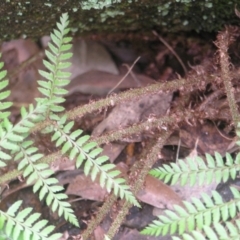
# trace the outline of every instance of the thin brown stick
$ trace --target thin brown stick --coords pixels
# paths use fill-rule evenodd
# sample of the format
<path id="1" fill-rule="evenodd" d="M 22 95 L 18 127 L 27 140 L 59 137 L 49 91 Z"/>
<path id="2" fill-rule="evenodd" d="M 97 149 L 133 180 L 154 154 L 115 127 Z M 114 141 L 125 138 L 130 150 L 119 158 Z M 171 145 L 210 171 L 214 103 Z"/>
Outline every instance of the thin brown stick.
<path id="1" fill-rule="evenodd" d="M 155 36 L 158 37 L 158 38 L 170 51 L 177 59 L 182 67 L 185 73 L 186 76 L 188 72 L 187 69 L 179 56 L 173 48 L 159 35 L 158 34 L 156 31 L 152 31 Z"/>
<path id="2" fill-rule="evenodd" d="M 140 58 L 140 55 L 134 62 L 130 68 L 129 68 L 127 72 L 122 78 L 115 86 L 116 87 L 114 87 L 108 92 L 107 96 L 113 92 L 126 78 L 130 72 L 131 72 L 133 68 Z"/>

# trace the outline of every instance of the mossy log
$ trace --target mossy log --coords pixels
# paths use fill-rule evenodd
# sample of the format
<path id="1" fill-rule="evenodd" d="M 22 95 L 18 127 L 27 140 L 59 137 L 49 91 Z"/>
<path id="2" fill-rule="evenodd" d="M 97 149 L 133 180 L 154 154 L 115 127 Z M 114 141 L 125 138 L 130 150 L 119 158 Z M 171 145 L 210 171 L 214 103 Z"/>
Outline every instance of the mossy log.
<path id="1" fill-rule="evenodd" d="M 28 0 L 6 0 L 0 2 L 0 31 L 1 41 L 23 37 L 28 37 L 36 39 L 44 35 L 49 34 L 62 12 L 68 12 L 71 20 L 71 30 L 76 35 L 92 33 L 106 33 L 137 31 L 148 31 L 153 29 L 158 29 L 162 31 L 187 31 L 191 30 L 202 31 L 218 31 L 226 24 L 239 24 L 240 20 L 235 16 L 234 9 L 240 7 L 239 0 L 232 0 L 230 1 L 222 0 L 130 0 L 44 0 L 40 1 Z"/>

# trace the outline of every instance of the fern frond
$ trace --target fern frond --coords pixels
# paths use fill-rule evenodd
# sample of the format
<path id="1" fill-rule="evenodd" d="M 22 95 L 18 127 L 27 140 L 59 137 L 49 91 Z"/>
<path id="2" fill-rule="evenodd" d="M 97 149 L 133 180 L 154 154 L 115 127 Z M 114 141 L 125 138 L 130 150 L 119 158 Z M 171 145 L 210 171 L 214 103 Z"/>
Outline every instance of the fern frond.
<path id="1" fill-rule="evenodd" d="M 5 118 L 9 117 L 10 113 L 11 112 L 4 111 L 11 107 L 12 103 L 13 102 L 9 102 L 5 101 L 10 94 L 10 91 L 8 90 L 4 90 L 8 85 L 9 84 L 9 80 L 5 79 L 6 75 L 7 75 L 7 71 L 5 70 L 3 70 L 4 63 L 2 62 L 0 62 L 0 121 Z M 1 55 L 0 53 L 0 57 L 1 59 Z"/>
<path id="2" fill-rule="evenodd" d="M 58 215 L 61 216 L 63 215 L 66 220 L 75 225 L 79 227 L 78 221 L 71 208 L 71 205 L 64 200 L 67 199 L 67 195 L 63 193 L 64 189 L 61 185 L 57 185 L 58 181 L 56 178 L 50 177 L 54 172 L 50 169 L 48 164 L 44 163 L 40 163 L 36 162 L 44 155 L 38 153 L 38 149 L 32 146 L 33 143 L 30 141 L 26 141 L 21 145 L 20 150 L 15 157 L 15 161 L 21 159 L 17 169 L 22 170 L 23 168 L 23 175 L 27 180 L 27 184 L 30 184 L 34 182 L 33 191 L 35 194 L 39 190 L 39 199 L 42 200 L 46 196 L 46 202 L 48 206 L 51 206 L 52 211 L 58 210 Z"/>
<path id="3" fill-rule="evenodd" d="M 206 239 L 217 240 L 221 239 L 224 240 L 234 240 L 239 239 L 240 233 L 240 220 L 236 219 L 238 220 L 233 220 L 232 222 L 228 221 L 224 222 L 224 224 L 218 223 L 218 222 L 213 224 L 213 227 L 205 226 L 203 226 L 203 230 L 200 232 L 195 230 L 190 233 L 192 234 L 186 233 L 184 233 L 181 237 L 181 238 L 173 236 L 172 239 L 175 240 L 208 240 Z"/>
<path id="4" fill-rule="evenodd" d="M 180 181 L 181 185 L 185 185 L 187 182 L 191 186 L 195 185 L 198 179 L 199 185 L 206 184 L 210 184 L 213 180 L 220 184 L 221 181 L 226 182 L 230 177 L 235 180 L 237 172 L 240 168 L 240 153 L 238 153 L 234 161 L 230 154 L 226 152 L 226 162 L 225 164 L 222 157 L 219 153 L 215 152 L 215 160 L 210 154 L 206 154 L 206 163 L 202 158 L 198 156 L 194 158 L 187 158 L 186 161 L 178 160 L 178 163 L 170 163 L 170 165 L 165 164 L 161 167 L 151 170 L 150 174 L 157 178 L 162 180 L 166 183 L 171 181 L 171 186 L 179 181 Z"/>
<path id="5" fill-rule="evenodd" d="M 67 154 L 72 161 L 76 157 L 76 168 L 79 168 L 85 161 L 84 168 L 84 172 L 86 176 L 90 175 L 93 182 L 99 173 L 100 177 L 100 183 L 101 187 L 105 187 L 109 193 L 113 187 L 115 196 L 120 196 L 121 199 L 125 199 L 135 205 L 140 206 L 139 204 L 131 192 L 128 185 L 126 185 L 126 181 L 122 178 L 116 178 L 121 172 L 115 169 L 115 165 L 107 162 L 109 158 L 106 156 L 98 156 L 102 151 L 95 142 L 88 142 L 90 136 L 86 135 L 82 136 L 80 135 L 84 132 L 81 130 L 77 130 L 71 133 L 74 122 L 66 123 L 66 116 L 63 116 L 56 124 L 48 129 L 49 132 L 54 131 L 54 133 L 51 140 L 56 142 L 56 147 L 62 146 L 61 150 L 63 154 Z"/>
<path id="6" fill-rule="evenodd" d="M 168 233 L 173 234 L 177 232 L 181 235 L 186 231 L 190 232 L 196 229 L 202 230 L 205 226 L 209 226 L 213 223 L 217 223 L 221 220 L 225 221 L 229 219 L 235 217 L 240 208 L 240 193 L 234 188 L 230 188 L 235 198 L 229 202 L 224 203 L 221 196 L 216 191 L 212 191 L 213 199 L 206 194 L 202 194 L 202 200 L 196 198 L 192 198 L 192 202 L 188 202 L 184 201 L 185 209 L 179 206 L 175 205 L 174 208 L 175 211 L 168 210 L 164 211 L 165 215 L 159 216 L 159 220 L 154 221 L 141 232 L 142 234 L 159 236 L 157 235 L 165 235 Z"/>
<path id="7" fill-rule="evenodd" d="M 47 220 L 39 220 L 41 214 L 37 213 L 31 213 L 33 209 L 31 208 L 26 208 L 20 211 L 18 211 L 23 201 L 17 201 L 10 207 L 6 213 L 1 211 L 0 212 L 0 237 L 4 234 L 5 238 L 1 238 L 2 239 L 25 240 L 23 239 L 35 240 L 39 239 L 44 240 L 56 240 L 60 238 L 62 234 L 59 233 L 51 234 L 54 230 L 54 226 L 46 226 L 48 222 Z"/>
<path id="8" fill-rule="evenodd" d="M 46 79 L 45 81 L 39 80 L 38 82 L 39 86 L 39 90 L 48 100 L 51 103 L 49 107 L 49 114 L 54 116 L 53 112 L 54 113 L 62 112 L 65 108 L 57 104 L 64 102 L 66 100 L 61 96 L 66 94 L 68 91 L 63 88 L 71 81 L 67 79 L 70 77 L 71 73 L 63 71 L 65 69 L 69 67 L 71 63 L 65 61 L 72 56 L 72 53 L 65 51 L 69 51 L 72 45 L 69 42 L 73 39 L 70 37 L 66 37 L 70 29 L 66 27 L 68 27 L 69 22 L 67 13 L 64 13 L 60 19 L 60 23 L 57 23 L 57 27 L 50 36 L 51 36 L 51 41 L 48 46 L 50 49 L 45 51 L 47 57 L 48 57 L 49 61 L 44 60 L 43 62 L 48 71 L 49 72 L 41 70 L 38 72 Z M 36 100 L 39 101 L 39 99 Z"/>

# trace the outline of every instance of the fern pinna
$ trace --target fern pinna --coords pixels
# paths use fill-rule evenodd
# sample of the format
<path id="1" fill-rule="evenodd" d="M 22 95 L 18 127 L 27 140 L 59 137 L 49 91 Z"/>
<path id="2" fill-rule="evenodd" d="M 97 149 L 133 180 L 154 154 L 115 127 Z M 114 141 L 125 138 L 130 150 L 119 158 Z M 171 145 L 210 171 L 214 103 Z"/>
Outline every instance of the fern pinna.
<path id="1" fill-rule="evenodd" d="M 68 22 L 68 14 L 64 13 L 61 17 L 59 22 L 51 35 L 51 42 L 48 46 L 49 50 L 45 50 L 48 61 L 44 59 L 44 64 L 48 71 L 38 71 L 44 79 L 38 81 L 39 86 L 39 90 L 44 96 L 38 99 L 37 97 L 35 107 L 32 103 L 28 109 L 21 107 L 21 119 L 16 125 L 12 125 L 8 118 L 10 113 L 6 111 L 11 105 L 6 99 L 10 93 L 9 91 L 3 91 L 8 84 L 8 80 L 5 81 L 6 71 L 0 71 L 0 98 L 1 102 L 0 107 L 1 118 L 0 127 L 0 167 L 6 166 L 6 161 L 12 159 L 13 155 L 15 161 L 18 161 L 18 170 L 22 170 L 28 184 L 33 184 L 33 189 L 34 193 L 38 192 L 40 201 L 44 199 L 49 207 L 75 226 L 79 226 L 78 221 L 72 210 L 71 206 L 67 201 L 67 195 L 63 193 L 65 188 L 58 185 L 58 180 L 52 176 L 54 172 L 50 169 L 48 164 L 39 162 L 43 155 L 29 138 L 31 128 L 41 121 L 48 119 L 53 123 L 43 130 L 42 133 L 51 133 L 53 142 L 55 142 L 57 147 L 61 147 L 62 154 L 67 154 L 72 161 L 76 157 L 76 166 L 77 168 L 84 164 L 84 173 L 91 176 L 94 181 L 99 173 L 100 185 L 108 190 L 108 192 L 113 191 L 115 195 L 132 203 L 138 206 L 140 206 L 130 190 L 124 179 L 116 177 L 120 174 L 113 164 L 107 163 L 108 157 L 98 155 L 103 151 L 93 142 L 89 142 L 89 135 L 82 135 L 82 130 L 72 131 L 74 122 L 68 122 L 66 114 L 63 113 L 64 107 L 58 105 L 66 100 L 62 96 L 68 92 L 64 88 L 69 82 L 70 73 L 63 70 L 71 65 L 67 61 L 73 54 L 67 51 L 70 51 L 72 38 L 65 36 L 69 33 Z M 14 239 L 58 239 L 60 234 L 51 234 L 54 229 L 54 226 L 47 226 L 47 220 L 39 220 L 40 215 L 36 213 L 32 214 L 32 208 L 27 208 L 16 213 L 19 209 L 21 202 L 17 202 L 11 206 L 7 212 L 0 211 L 0 237 Z M 4 65 L 0 63 L 0 69 Z"/>

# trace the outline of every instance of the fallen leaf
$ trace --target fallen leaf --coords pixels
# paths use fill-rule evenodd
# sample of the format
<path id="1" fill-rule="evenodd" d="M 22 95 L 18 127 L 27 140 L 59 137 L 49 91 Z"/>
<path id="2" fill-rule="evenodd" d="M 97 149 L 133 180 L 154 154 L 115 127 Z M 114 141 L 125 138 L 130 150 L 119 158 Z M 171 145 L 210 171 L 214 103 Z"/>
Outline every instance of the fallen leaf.
<path id="1" fill-rule="evenodd" d="M 32 103 L 34 99 L 40 95 L 37 89 L 37 81 L 40 77 L 38 70 L 40 69 L 44 69 L 42 62 L 42 57 L 37 57 L 36 61 L 33 62 L 28 66 L 22 69 L 23 70 L 16 71 L 16 68 L 20 66 L 23 62 L 34 56 L 38 55 L 40 51 L 36 43 L 29 39 L 26 40 L 21 39 L 17 40 L 13 40 L 8 42 L 4 42 L 1 47 L 2 57 L 6 68 L 10 77 L 10 84 L 9 86 L 12 92 L 8 100 L 15 102 L 16 104 L 23 103 Z"/>
<path id="2" fill-rule="evenodd" d="M 95 230 L 94 231 L 94 236 L 95 240 L 103 240 L 104 238 L 105 231 L 100 227 L 102 226 L 97 226 Z"/>
<path id="3" fill-rule="evenodd" d="M 174 204 L 183 206 L 181 198 L 167 185 L 163 183 L 155 178 L 149 175 L 145 178 L 144 188 L 137 193 L 137 199 L 150 205 L 160 208 L 166 208 L 173 209 Z M 107 194 L 107 191 L 100 186 L 97 180 L 94 183 L 89 176 L 85 176 L 83 172 L 78 172 L 76 175 L 75 172 L 76 170 L 72 172 L 75 174 L 67 174 L 67 178 L 65 177 L 58 178 L 61 184 L 69 183 L 68 187 L 65 194 L 70 194 L 80 196 L 85 199 L 97 201 L 104 201 Z M 127 166 L 121 162 L 117 167 L 123 174 L 118 176 L 122 177 L 126 177 L 127 173 Z"/>
<path id="4" fill-rule="evenodd" d="M 103 201 L 105 196 L 106 196 L 107 192 L 105 189 L 101 188 L 101 187 L 97 181 L 93 182 L 89 176 L 85 176 L 82 172 L 82 174 L 77 175 L 70 183 L 66 191 L 66 194 L 70 194 L 80 196 L 85 199 L 97 201 Z"/>
<path id="5" fill-rule="evenodd" d="M 172 210 L 173 209 L 173 205 L 178 205 L 183 206 L 182 200 L 178 195 L 178 194 L 173 191 L 170 187 L 159 180 L 150 175 L 147 175 L 146 180 L 145 178 L 144 188 L 138 192 L 136 197 L 141 201 L 151 205 L 155 207 L 164 209 L 167 208 Z"/>
<path id="6" fill-rule="evenodd" d="M 102 44 L 99 43 L 91 40 L 86 40 L 78 38 L 74 38 L 73 41 L 73 45 L 71 51 L 73 54 L 72 58 L 69 61 L 73 64 L 65 71 L 68 71 L 72 73 L 70 79 L 73 79 L 79 75 L 83 74 L 89 71 L 95 70 L 112 73 L 113 74 L 118 74 L 119 72 L 109 53 L 107 51 Z M 43 47 L 46 48 L 48 43 L 50 39 L 50 37 L 46 36 L 41 39 L 41 40 Z"/>
<path id="7" fill-rule="evenodd" d="M 86 94 L 105 95 L 117 85 L 125 75 L 126 71 L 121 71 L 119 75 L 116 75 L 109 73 L 101 71 L 94 70 L 89 72 L 88 72 L 78 76 L 72 79 L 70 83 L 67 87 L 68 93 L 68 95 L 78 92 Z M 130 74 L 126 76 L 126 77 L 117 87 L 115 91 L 116 93 L 120 90 L 131 88 L 139 87 L 148 85 L 149 84 L 154 84 L 155 82 L 154 80 L 141 74 L 135 74 L 137 81 L 133 78 L 131 74 Z"/>
<path id="8" fill-rule="evenodd" d="M 103 151 L 101 154 L 101 155 L 105 155 L 109 157 L 109 161 L 111 162 L 115 162 L 114 161 L 119 155 L 126 146 L 126 143 L 109 143 L 104 146 Z"/>
<path id="9" fill-rule="evenodd" d="M 172 93 L 168 93 L 160 92 L 161 93 L 141 96 L 139 96 L 139 99 L 135 99 L 131 101 L 121 103 L 114 108 L 107 118 L 102 121 L 92 132 L 92 136 L 100 136 L 103 132 L 108 131 L 117 130 L 117 129 L 126 127 L 140 122 L 146 120 L 150 117 L 156 117 L 163 116 L 166 112 L 170 105 L 172 98 Z M 141 141 L 141 135 L 135 136 L 130 139 L 124 139 L 124 141 L 134 142 Z"/>
<path id="10" fill-rule="evenodd" d="M 201 153 L 200 154 L 208 153 L 213 155 L 215 151 L 220 152 L 218 153 L 226 155 L 225 154 L 229 145 L 231 141 L 232 140 L 228 138 L 223 136 L 220 132 L 215 125 L 207 123 L 202 124 L 198 123 L 197 122 L 194 126 L 190 126 L 190 125 L 186 123 L 182 124 L 182 125 L 180 129 L 180 137 L 183 144 L 188 147 L 192 149 L 195 147 L 195 144 L 198 138 L 197 150 Z"/>

